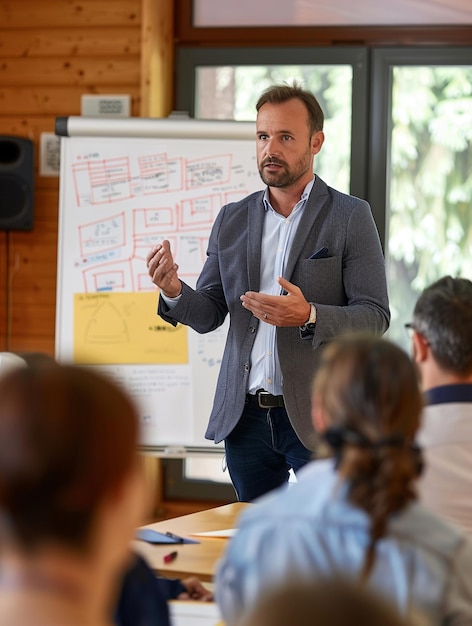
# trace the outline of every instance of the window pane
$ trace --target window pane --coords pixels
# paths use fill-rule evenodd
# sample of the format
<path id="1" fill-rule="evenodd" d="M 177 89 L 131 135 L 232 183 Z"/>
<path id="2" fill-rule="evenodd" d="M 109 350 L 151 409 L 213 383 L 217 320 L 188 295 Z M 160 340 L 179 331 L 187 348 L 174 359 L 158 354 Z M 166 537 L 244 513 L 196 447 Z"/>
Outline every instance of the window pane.
<path id="1" fill-rule="evenodd" d="M 316 96 L 325 114 L 325 141 L 322 151 L 315 157 L 315 171 L 325 182 L 341 191 L 349 193 L 350 183 L 351 126 L 352 112 L 352 83 L 353 71 L 351 65 L 299 65 L 243 66 L 198 67 L 196 73 L 196 98 L 195 117 L 202 119 L 232 119 L 242 121 L 253 121 L 256 117 L 255 105 L 260 94 L 265 88 L 275 83 L 299 81 Z"/>
<path id="2" fill-rule="evenodd" d="M 389 227 L 388 244 L 388 272 L 392 321 L 389 337 L 407 347 L 408 341 L 403 329 L 404 322 L 410 321 L 412 309 L 419 294 L 424 287 L 446 274 L 472 277 L 472 67 L 424 66 L 393 67 L 392 100 L 392 124 L 388 202 Z"/>

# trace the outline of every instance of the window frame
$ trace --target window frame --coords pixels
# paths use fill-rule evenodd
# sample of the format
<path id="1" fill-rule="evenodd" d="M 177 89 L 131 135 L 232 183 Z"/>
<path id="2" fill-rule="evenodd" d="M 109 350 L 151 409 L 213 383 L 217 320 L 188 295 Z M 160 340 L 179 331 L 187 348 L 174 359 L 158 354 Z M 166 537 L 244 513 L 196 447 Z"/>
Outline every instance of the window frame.
<path id="1" fill-rule="evenodd" d="M 235 491 L 232 485 L 224 482 L 187 478 L 185 475 L 185 459 L 163 459 L 164 492 L 166 500 L 200 500 L 223 503 L 230 503 L 236 499 Z"/>
<path id="2" fill-rule="evenodd" d="M 334 48 L 321 48 L 295 47 L 284 49 L 279 47 L 261 48 L 240 48 L 230 47 L 214 49 L 194 47 L 186 47 L 178 50 L 176 57 L 178 82 L 177 83 L 176 104 L 177 110 L 186 112 L 193 118 L 195 114 L 196 69 L 201 66 L 209 66 L 292 65 L 351 65 L 353 73 L 352 80 L 352 114 L 351 137 L 350 191 L 354 195 L 365 198 L 367 191 L 367 180 L 366 176 L 367 154 L 364 141 L 368 120 L 368 110 L 364 105 L 369 63 L 368 50 L 358 47 Z M 355 160 L 351 157 L 354 145 L 358 146 Z"/>
<path id="3" fill-rule="evenodd" d="M 457 65 L 472 64 L 472 25 L 450 26 L 316 27 L 222 28 L 197 28 L 192 25 L 192 0 L 176 0 L 176 70 L 175 109 L 194 114 L 196 67 L 202 65 L 218 65 L 299 64 L 299 53 L 307 54 L 302 63 L 311 64 L 346 63 L 346 50 L 365 64 L 363 73 L 353 64 L 353 88 L 352 95 L 353 117 L 351 128 L 351 193 L 369 201 L 383 245 L 387 238 L 387 173 L 391 124 L 390 110 L 392 81 L 392 68 L 397 65 Z M 185 478 L 184 459 L 173 462 L 166 472 L 164 489 L 167 497 L 182 499 L 218 499 L 222 502 L 235 497 L 232 486 Z"/>
<path id="4" fill-rule="evenodd" d="M 175 15 L 175 25 L 176 39 L 178 47 L 196 45 L 200 47 L 227 46 L 236 46 L 240 47 L 255 46 L 263 47 L 268 46 L 360 46 L 419 46 L 423 45 L 468 46 L 472 40 L 472 25 L 408 25 L 358 26 L 337 26 L 245 27 L 194 27 L 193 22 L 193 0 L 176 0 Z"/>

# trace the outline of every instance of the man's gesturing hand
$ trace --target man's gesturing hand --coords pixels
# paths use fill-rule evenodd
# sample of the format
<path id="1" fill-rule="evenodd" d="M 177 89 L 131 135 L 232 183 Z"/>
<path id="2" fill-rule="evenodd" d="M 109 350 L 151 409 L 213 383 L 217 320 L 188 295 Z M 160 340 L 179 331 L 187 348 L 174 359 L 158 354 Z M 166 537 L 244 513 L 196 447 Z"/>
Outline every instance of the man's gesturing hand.
<path id="1" fill-rule="evenodd" d="M 164 294 L 169 297 L 175 297 L 180 294 L 182 288 L 180 280 L 177 273 L 178 266 L 174 261 L 170 246 L 169 240 L 165 240 L 153 248 L 147 256 L 146 261 L 148 272 L 154 284 L 161 289 Z"/>
<path id="2" fill-rule="evenodd" d="M 287 292 L 287 295 L 270 295 L 258 292 L 248 291 L 240 297 L 243 306 L 249 310 L 257 317 L 261 320 L 272 325 L 284 327 L 301 326 L 307 321 L 310 315 L 310 305 L 305 298 L 300 288 L 280 276 L 278 281 L 283 290 Z"/>

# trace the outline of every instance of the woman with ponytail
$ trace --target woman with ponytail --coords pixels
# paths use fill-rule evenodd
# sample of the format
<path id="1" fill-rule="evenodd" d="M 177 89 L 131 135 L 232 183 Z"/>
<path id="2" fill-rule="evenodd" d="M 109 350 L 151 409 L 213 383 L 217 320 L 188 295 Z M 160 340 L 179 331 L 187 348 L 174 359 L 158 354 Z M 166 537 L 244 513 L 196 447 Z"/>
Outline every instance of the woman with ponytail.
<path id="1" fill-rule="evenodd" d="M 422 410 L 422 398 L 414 365 L 402 350 L 388 341 L 371 336 L 355 335 L 334 340 L 327 348 L 313 385 L 312 419 L 321 439 L 317 459 L 299 473 L 297 483 L 267 494 L 241 516 L 239 531 L 231 541 L 219 566 L 216 581 L 216 597 L 226 624 L 232 626 L 255 604 L 260 594 L 285 581 L 303 578 L 310 580 L 342 577 L 361 586 L 367 586 L 390 600 L 406 618 L 421 614 L 429 625 L 472 624 L 472 544 L 463 533 L 427 511 L 416 500 L 415 482 L 421 470 L 421 455 L 414 442 Z"/>

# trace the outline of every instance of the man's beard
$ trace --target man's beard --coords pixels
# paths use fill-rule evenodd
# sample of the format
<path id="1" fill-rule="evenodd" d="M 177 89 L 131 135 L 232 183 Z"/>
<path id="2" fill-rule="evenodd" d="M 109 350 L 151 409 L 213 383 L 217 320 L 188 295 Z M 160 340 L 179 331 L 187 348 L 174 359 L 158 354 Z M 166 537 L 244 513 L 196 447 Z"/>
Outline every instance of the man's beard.
<path id="1" fill-rule="evenodd" d="M 284 188 L 289 187 L 296 183 L 309 169 L 309 158 L 302 157 L 297 164 L 297 167 L 295 171 L 291 171 L 286 162 L 276 158 L 265 158 L 259 165 L 259 172 L 262 180 L 267 186 L 278 188 Z M 270 163 L 275 164 L 283 168 L 274 172 L 267 172 L 264 166 Z"/>

